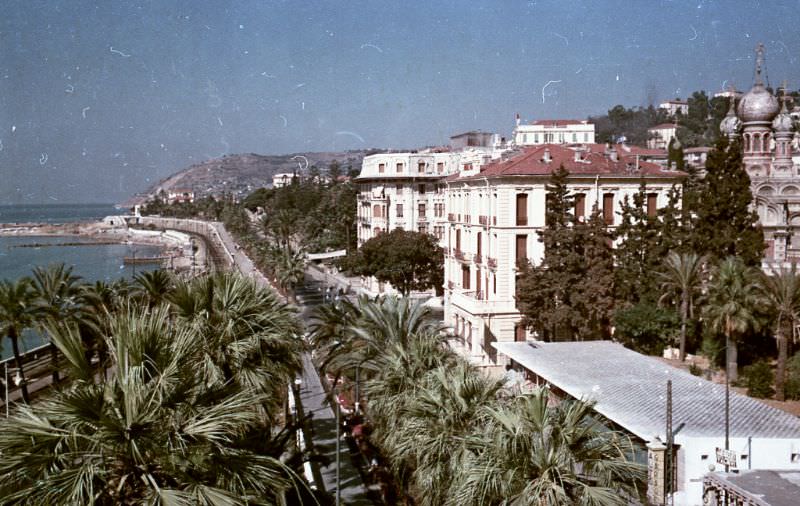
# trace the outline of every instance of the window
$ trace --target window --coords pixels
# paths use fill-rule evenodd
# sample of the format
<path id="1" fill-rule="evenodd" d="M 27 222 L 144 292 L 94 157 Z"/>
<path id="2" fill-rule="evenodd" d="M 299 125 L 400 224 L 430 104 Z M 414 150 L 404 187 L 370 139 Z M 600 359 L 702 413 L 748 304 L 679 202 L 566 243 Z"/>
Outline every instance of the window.
<path id="1" fill-rule="evenodd" d="M 419 203 L 418 205 L 418 209 L 419 217 L 421 218 L 425 218 L 426 212 L 426 204 L 424 203 Z"/>
<path id="2" fill-rule="evenodd" d="M 518 342 L 524 342 L 527 340 L 526 337 L 526 332 L 525 328 L 522 324 L 519 324 L 515 325 L 515 341 Z"/>
<path id="3" fill-rule="evenodd" d="M 528 142 L 528 134 L 523 134 L 523 144 L 527 144 Z"/>
<path id="4" fill-rule="evenodd" d="M 580 222 L 585 221 L 585 211 L 586 195 L 581 193 L 575 195 L 575 218 Z"/>
<path id="5" fill-rule="evenodd" d="M 456 229 L 455 249 L 459 251 L 461 250 L 461 231 L 459 228 L 457 231 Z"/>
<path id="6" fill-rule="evenodd" d="M 396 215 L 398 218 L 402 218 L 403 216 L 403 205 L 401 204 L 397 204 L 396 209 Z"/>
<path id="7" fill-rule="evenodd" d="M 653 193 L 649 193 L 647 196 L 647 217 L 655 217 L 657 212 L 657 194 Z"/>
<path id="8" fill-rule="evenodd" d="M 476 268 L 475 282 L 476 298 L 480 298 L 481 284 L 481 272 L 480 268 Z"/>
<path id="9" fill-rule="evenodd" d="M 481 256 L 482 252 L 482 233 L 478 231 L 476 238 L 476 254 L 477 256 Z"/>
<path id="10" fill-rule="evenodd" d="M 418 226 L 418 232 L 421 233 L 427 233 L 427 226 L 423 224 Z"/>
<path id="11" fill-rule="evenodd" d="M 438 173 L 442 173 L 444 170 L 444 163 L 442 162 L 438 162 L 437 165 L 437 171 Z"/>
<path id="12" fill-rule="evenodd" d="M 424 184 L 419 184 L 418 186 L 418 190 L 420 194 L 425 194 L 426 192 L 426 185 Z"/>
<path id="13" fill-rule="evenodd" d="M 578 134 L 574 133 L 572 135 L 572 142 L 575 143 L 577 142 L 577 135 Z"/>
<path id="14" fill-rule="evenodd" d="M 528 194 L 517 194 L 516 199 L 516 226 L 527 226 L 528 222 L 527 212 L 528 206 Z"/>
<path id="15" fill-rule="evenodd" d="M 584 133 L 583 138 L 583 140 L 585 143 L 588 142 L 588 133 Z"/>
<path id="16" fill-rule="evenodd" d="M 399 173 L 403 171 L 403 163 L 401 162 L 396 164 L 396 171 Z"/>
<path id="17" fill-rule="evenodd" d="M 382 217 L 381 211 L 381 207 L 377 204 L 373 206 L 373 216 L 374 218 L 378 218 Z"/>
<path id="18" fill-rule="evenodd" d="M 534 135 L 534 144 L 538 144 L 539 142 L 539 134 L 537 133 L 535 134 Z"/>
<path id="19" fill-rule="evenodd" d="M 492 274 L 491 276 L 493 287 L 493 293 L 496 294 L 497 292 L 497 276 L 496 274 Z"/>
<path id="20" fill-rule="evenodd" d="M 470 271 L 469 266 L 466 265 L 462 265 L 462 288 L 466 290 L 470 289 Z"/>
<path id="21" fill-rule="evenodd" d="M 379 173 L 384 173 L 385 171 L 385 163 L 379 163 L 378 167 Z"/>
<path id="22" fill-rule="evenodd" d="M 612 193 L 605 193 L 603 196 L 603 214 L 604 220 L 606 225 L 613 225 L 614 221 L 614 208 L 613 210 L 614 194 Z"/>
<path id="23" fill-rule="evenodd" d="M 527 235 L 516 235 L 516 258 L 517 262 L 523 261 L 523 260 L 527 259 Z"/>

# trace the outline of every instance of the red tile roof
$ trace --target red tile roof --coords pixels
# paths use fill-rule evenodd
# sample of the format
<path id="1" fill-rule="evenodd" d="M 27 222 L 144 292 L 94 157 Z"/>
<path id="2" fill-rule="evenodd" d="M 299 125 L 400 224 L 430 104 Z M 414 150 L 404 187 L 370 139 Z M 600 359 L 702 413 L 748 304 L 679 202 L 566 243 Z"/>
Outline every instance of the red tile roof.
<path id="1" fill-rule="evenodd" d="M 614 146 L 620 156 L 634 156 L 638 155 L 642 157 L 667 157 L 667 151 L 663 149 L 654 149 L 644 148 L 639 146 L 619 143 Z M 601 153 L 605 153 L 606 149 L 606 144 L 586 144 L 585 146 L 593 152 Z"/>
<path id="2" fill-rule="evenodd" d="M 529 123 L 533 125 L 554 126 L 561 127 L 569 125 L 582 124 L 588 124 L 588 120 L 578 120 L 556 119 L 546 119 L 542 120 L 537 120 Z"/>
<path id="3" fill-rule="evenodd" d="M 573 175 L 597 176 L 652 176 L 681 177 L 685 173 L 667 170 L 654 163 L 642 161 L 638 161 L 638 170 L 635 156 L 617 151 L 618 161 L 613 161 L 604 153 L 592 150 L 582 151 L 580 161 L 575 160 L 576 149 L 571 149 L 562 145 L 550 144 L 522 148 L 518 154 L 507 159 L 490 163 L 478 174 L 461 178 L 465 180 L 489 177 L 499 177 L 513 175 L 548 175 L 562 165 Z M 551 162 L 544 162 L 545 150 L 549 151 Z M 447 178 L 452 181 L 458 178 Z"/>

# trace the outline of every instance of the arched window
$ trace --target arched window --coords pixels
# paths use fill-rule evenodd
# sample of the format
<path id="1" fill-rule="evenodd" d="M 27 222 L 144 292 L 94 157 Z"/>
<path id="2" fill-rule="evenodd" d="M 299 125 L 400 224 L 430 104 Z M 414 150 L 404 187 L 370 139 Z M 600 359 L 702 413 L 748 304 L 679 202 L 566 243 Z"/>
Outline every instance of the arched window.
<path id="1" fill-rule="evenodd" d="M 749 152 L 750 146 L 750 135 L 748 134 L 744 134 L 744 150 L 745 152 Z"/>

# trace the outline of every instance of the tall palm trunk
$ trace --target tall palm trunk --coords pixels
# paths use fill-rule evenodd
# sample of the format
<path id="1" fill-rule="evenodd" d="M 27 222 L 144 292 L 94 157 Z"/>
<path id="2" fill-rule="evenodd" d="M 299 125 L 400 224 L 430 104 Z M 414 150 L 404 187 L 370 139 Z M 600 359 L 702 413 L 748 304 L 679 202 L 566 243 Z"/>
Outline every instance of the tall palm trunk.
<path id="1" fill-rule="evenodd" d="M 788 345 L 784 330 L 784 326 L 780 320 L 776 332 L 776 338 L 778 346 L 778 358 L 776 374 L 776 399 L 780 401 L 785 401 L 785 377 L 786 365 L 788 358 Z"/>
<path id="2" fill-rule="evenodd" d="M 728 344 L 726 351 L 726 364 L 728 379 L 731 382 L 736 382 L 738 379 L 738 349 L 736 341 L 729 335 L 727 339 Z"/>
<path id="3" fill-rule="evenodd" d="M 18 333 L 16 327 L 10 326 L 8 332 L 8 338 L 12 343 L 12 347 L 19 376 L 21 379 L 20 384 L 23 400 L 28 405 L 30 402 L 23 365 L 22 359 L 20 355 L 18 341 Z"/>
<path id="4" fill-rule="evenodd" d="M 686 352 L 686 335 L 688 315 L 688 293 L 684 292 L 682 297 L 681 306 L 681 328 L 679 348 L 679 357 L 681 362 L 685 362 Z"/>

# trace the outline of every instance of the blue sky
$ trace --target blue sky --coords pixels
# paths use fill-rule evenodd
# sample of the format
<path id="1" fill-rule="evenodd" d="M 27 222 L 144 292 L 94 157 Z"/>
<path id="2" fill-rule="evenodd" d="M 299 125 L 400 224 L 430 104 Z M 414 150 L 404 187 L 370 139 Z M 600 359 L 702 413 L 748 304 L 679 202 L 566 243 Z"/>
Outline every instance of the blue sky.
<path id="1" fill-rule="evenodd" d="M 403 148 L 446 143 L 450 134 L 476 128 L 509 135 L 518 111 L 524 119 L 579 118 L 602 113 L 616 104 L 635 106 L 685 95 L 701 88 L 713 93 L 728 83 L 747 89 L 753 81 L 753 47 L 761 40 L 767 47 L 767 75 L 774 86 L 786 78 L 791 89 L 800 88 L 800 34 L 796 29 L 800 2 L 712 1 L 425 1 L 339 1 L 201 0 L 105 1 L 5 0 L 0 29 L 0 203 L 117 201 L 192 163 L 229 153 L 252 152 L 265 154 L 365 148 Z"/>

